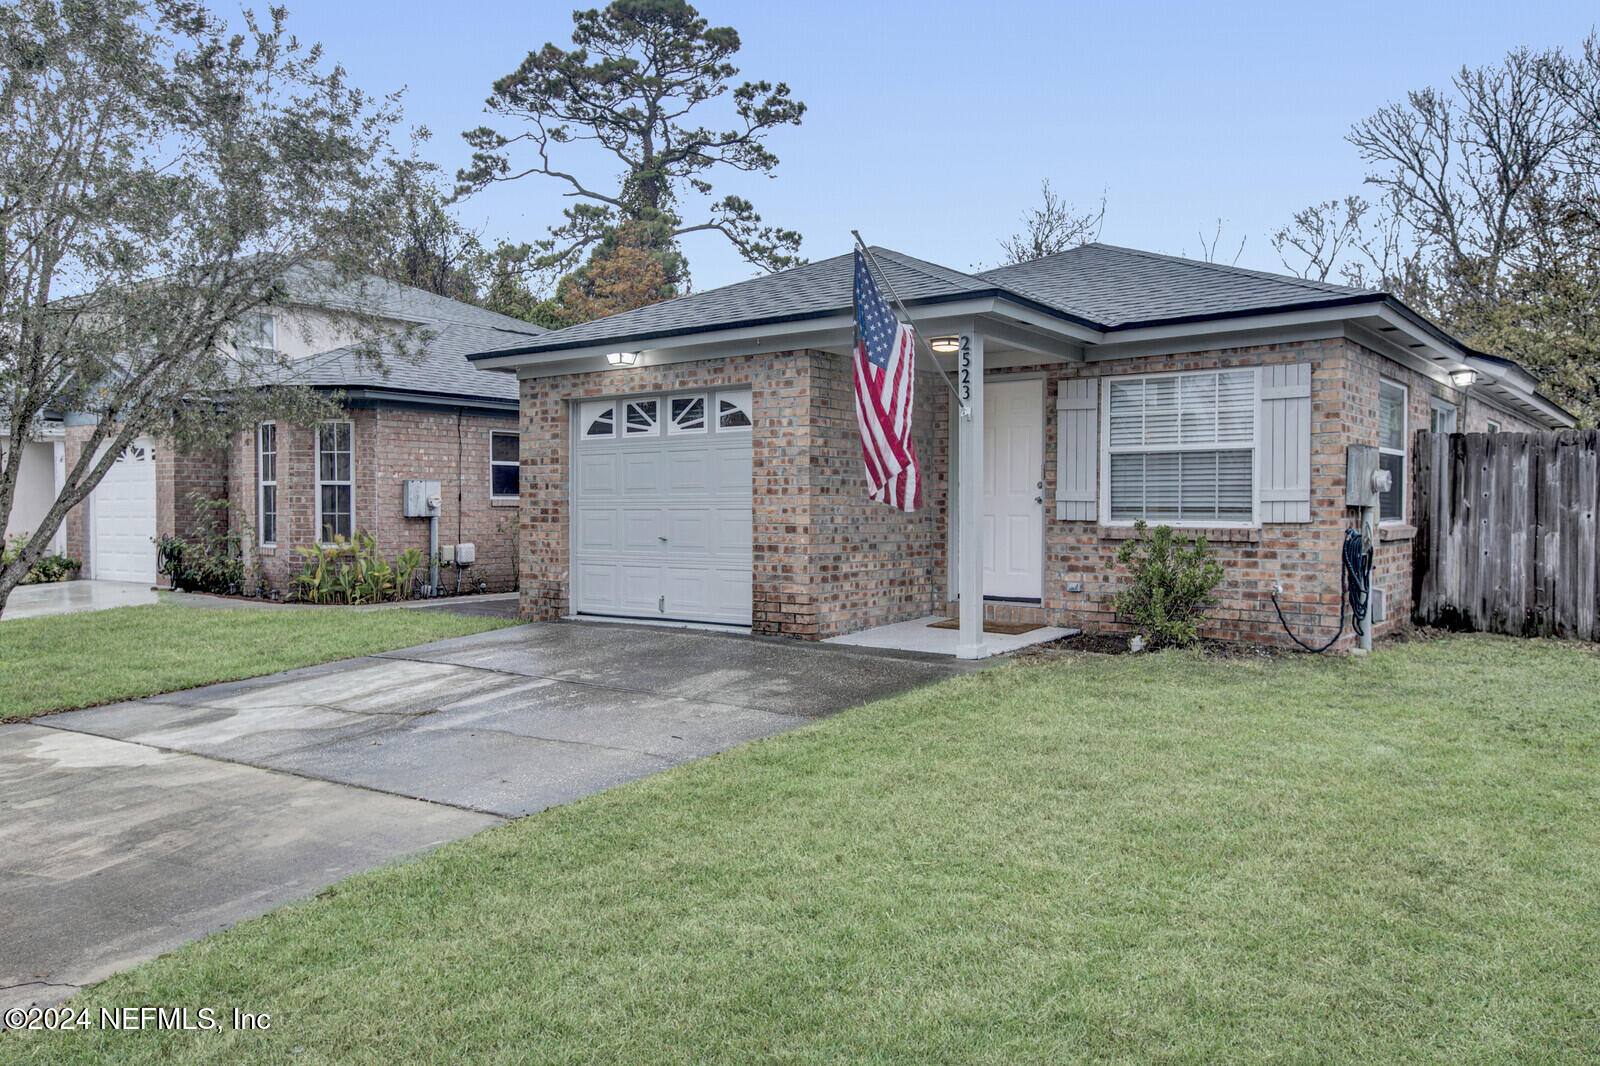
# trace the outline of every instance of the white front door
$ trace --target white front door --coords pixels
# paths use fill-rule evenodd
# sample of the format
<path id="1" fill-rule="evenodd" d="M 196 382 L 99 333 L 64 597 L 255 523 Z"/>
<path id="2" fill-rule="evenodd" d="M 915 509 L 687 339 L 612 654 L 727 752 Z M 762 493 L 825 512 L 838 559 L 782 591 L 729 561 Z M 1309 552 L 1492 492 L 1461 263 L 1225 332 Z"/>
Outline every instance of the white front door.
<path id="1" fill-rule="evenodd" d="M 572 591 L 574 610 L 579 613 L 662 620 L 705 622 L 749 626 L 752 620 L 752 446 L 750 389 L 734 389 L 583 402 L 574 405 Z"/>
<path id="2" fill-rule="evenodd" d="M 1010 380 L 989 377 L 984 383 L 983 446 L 984 463 L 983 586 L 985 597 L 1016 599 L 1042 599 L 1043 566 L 1043 499 L 1044 383 L 1041 379 Z"/>
<path id="3" fill-rule="evenodd" d="M 90 517 L 92 528 L 91 576 L 95 579 L 125 581 L 153 584 L 156 579 L 156 497 L 155 446 L 150 438 L 142 437 L 135 440 L 116 460 L 104 478 L 91 493 Z"/>

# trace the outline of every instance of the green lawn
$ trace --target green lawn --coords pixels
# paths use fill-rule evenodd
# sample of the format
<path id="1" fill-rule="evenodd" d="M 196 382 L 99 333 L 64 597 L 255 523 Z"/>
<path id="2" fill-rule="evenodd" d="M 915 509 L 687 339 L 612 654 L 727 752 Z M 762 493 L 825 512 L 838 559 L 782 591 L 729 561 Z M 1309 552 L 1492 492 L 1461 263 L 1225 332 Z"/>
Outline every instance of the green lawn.
<path id="1" fill-rule="evenodd" d="M 269 1033 L 8 1034 L 0 1055 L 24 1062 L 514 1063 L 916 1063 L 935 1062 L 1394 1063 L 1593 1062 L 1600 1058 L 1600 658 L 1592 649 L 1489 637 L 1392 646 L 1368 658 L 1209 662 L 1185 653 L 1009 665 L 859 710 L 450 845 L 422 861 L 369 874 L 116 977 L 77 998 L 78 1006 L 157 1004 L 270 1012 Z"/>
<path id="2" fill-rule="evenodd" d="M 400 648 L 501 627 L 504 621 L 401 608 L 356 612 L 341 610 L 205 609 L 163 604 L 0 621 L 0 721 L 154 694 Z"/>

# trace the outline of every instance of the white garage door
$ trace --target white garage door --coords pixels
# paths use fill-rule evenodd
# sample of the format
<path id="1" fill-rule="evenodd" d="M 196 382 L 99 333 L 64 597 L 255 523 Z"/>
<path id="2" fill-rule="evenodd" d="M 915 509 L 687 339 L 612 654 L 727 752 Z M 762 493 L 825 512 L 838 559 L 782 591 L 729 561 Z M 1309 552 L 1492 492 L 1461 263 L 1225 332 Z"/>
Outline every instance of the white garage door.
<path id="1" fill-rule="evenodd" d="M 573 598 L 576 612 L 612 616 L 748 625 L 752 616 L 752 507 L 751 396 L 749 389 L 583 402 L 575 406 L 573 509 Z"/>
<path id="2" fill-rule="evenodd" d="M 127 581 L 153 584 L 156 579 L 156 484 L 154 443 L 148 438 L 138 438 L 116 460 L 104 479 L 92 492 L 90 513 L 92 536 L 91 576 L 97 579 Z"/>

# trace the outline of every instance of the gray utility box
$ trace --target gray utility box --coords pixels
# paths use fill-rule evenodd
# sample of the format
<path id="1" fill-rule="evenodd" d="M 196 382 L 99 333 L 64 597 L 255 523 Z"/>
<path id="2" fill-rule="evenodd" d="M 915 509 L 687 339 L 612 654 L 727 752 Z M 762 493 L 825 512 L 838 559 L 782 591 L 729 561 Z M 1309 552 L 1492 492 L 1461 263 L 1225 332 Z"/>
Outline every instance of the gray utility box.
<path id="1" fill-rule="evenodd" d="M 1368 445 L 1347 445 L 1346 503 L 1347 507 L 1378 507 L 1380 493 L 1388 488 L 1390 477 L 1388 472 L 1380 469 L 1378 447 Z"/>
<path id="2" fill-rule="evenodd" d="M 408 479 L 403 482 L 403 492 L 402 507 L 404 517 L 413 518 L 437 517 L 440 513 L 441 503 L 441 482 L 437 480 Z"/>
<path id="3" fill-rule="evenodd" d="M 471 542 L 465 542 L 454 545 L 454 564 L 459 567 L 469 567 L 475 562 L 475 544 Z"/>

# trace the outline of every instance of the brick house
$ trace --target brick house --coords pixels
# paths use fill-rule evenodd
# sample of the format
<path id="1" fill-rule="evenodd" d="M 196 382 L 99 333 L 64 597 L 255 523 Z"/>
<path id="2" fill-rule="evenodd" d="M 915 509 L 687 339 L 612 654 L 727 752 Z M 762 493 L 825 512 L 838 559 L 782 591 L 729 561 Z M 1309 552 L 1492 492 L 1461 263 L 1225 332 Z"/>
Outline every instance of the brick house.
<path id="1" fill-rule="evenodd" d="M 1274 586 L 1295 629 L 1311 637 L 1330 633 L 1339 616 L 1341 539 L 1354 520 L 1344 501 L 1346 445 L 1376 444 L 1396 484 L 1383 498 L 1373 583 L 1386 595 L 1384 631 L 1410 616 L 1410 436 L 1420 428 L 1523 431 L 1569 424 L 1566 413 L 1534 393 L 1534 379 L 1510 362 L 1471 350 L 1387 294 L 1094 244 L 1042 259 L 971 275 L 880 248 L 875 254 L 890 283 L 965 393 L 966 418 L 946 381 L 919 357 L 914 430 L 926 488 L 923 509 L 907 515 L 867 500 L 852 388 L 852 256 L 842 256 L 564 329 L 521 346 L 473 354 L 476 366 L 515 371 L 521 384 L 522 502 L 519 570 L 522 615 L 538 619 L 583 615 L 720 624 L 814 640 L 957 609 L 963 622 L 958 655 L 983 655 L 977 603 L 988 618 L 1116 630 L 1108 602 L 1120 578 L 1107 566 L 1139 517 L 1206 534 L 1227 572 L 1207 635 L 1287 643 L 1270 599 Z"/>
<path id="2" fill-rule="evenodd" d="M 407 548 L 428 549 L 428 520 L 402 517 L 401 482 L 411 477 L 441 482 L 440 542 L 446 547 L 470 541 L 477 561 L 460 576 L 463 587 L 503 591 L 516 587 L 517 386 L 505 375 L 472 367 L 464 353 L 535 340 L 547 332 L 540 327 L 416 289 L 372 279 L 362 288 L 369 312 L 396 327 L 418 327 L 404 356 L 390 348 L 381 370 L 361 353 L 353 326 L 339 307 L 287 302 L 242 324 L 242 338 L 288 357 L 285 382 L 340 395 L 345 417 L 315 426 L 264 423 L 240 434 L 216 454 L 179 454 L 159 440 L 141 438 L 129 448 L 86 502 L 70 512 L 63 528 L 66 551 L 84 562 L 82 577 L 155 583 L 155 537 L 194 529 L 193 494 L 233 502 L 259 557 L 262 577 L 281 590 L 301 566 L 296 548 L 362 530 L 375 535 L 378 550 L 391 559 Z M 60 436 L 61 462 L 74 463 L 93 426 L 68 413 Z M 440 580 L 454 586 L 458 573 L 446 566 Z"/>

